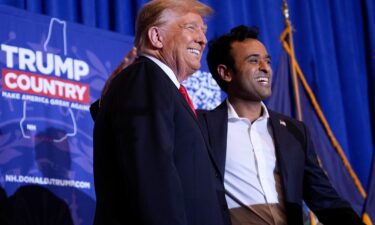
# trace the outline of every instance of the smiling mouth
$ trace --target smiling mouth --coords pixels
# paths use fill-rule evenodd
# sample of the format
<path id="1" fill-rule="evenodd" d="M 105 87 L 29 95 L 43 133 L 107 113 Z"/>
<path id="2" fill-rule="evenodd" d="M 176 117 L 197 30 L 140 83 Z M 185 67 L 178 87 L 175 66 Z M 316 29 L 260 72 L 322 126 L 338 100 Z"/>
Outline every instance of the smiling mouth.
<path id="1" fill-rule="evenodd" d="M 268 85 L 270 82 L 270 78 L 266 77 L 259 77 L 255 79 L 256 81 L 263 85 Z"/>
<path id="2" fill-rule="evenodd" d="M 188 48 L 188 51 L 193 54 L 199 56 L 200 54 L 200 50 L 192 48 Z"/>

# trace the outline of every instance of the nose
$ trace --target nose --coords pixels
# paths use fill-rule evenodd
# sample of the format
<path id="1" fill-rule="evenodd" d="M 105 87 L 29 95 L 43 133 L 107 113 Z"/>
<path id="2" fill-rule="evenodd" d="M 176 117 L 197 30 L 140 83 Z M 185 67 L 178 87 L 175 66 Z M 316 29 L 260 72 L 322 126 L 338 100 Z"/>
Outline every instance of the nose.
<path id="1" fill-rule="evenodd" d="M 202 29 L 198 29 L 200 30 L 197 33 L 197 38 L 196 43 L 197 41 L 200 45 L 205 46 L 207 43 L 207 39 L 205 33 Z"/>
<path id="2" fill-rule="evenodd" d="M 271 68 L 269 64 L 268 60 L 263 60 L 265 59 L 261 60 L 260 59 L 259 66 L 259 70 L 265 73 L 269 73 L 271 72 Z"/>

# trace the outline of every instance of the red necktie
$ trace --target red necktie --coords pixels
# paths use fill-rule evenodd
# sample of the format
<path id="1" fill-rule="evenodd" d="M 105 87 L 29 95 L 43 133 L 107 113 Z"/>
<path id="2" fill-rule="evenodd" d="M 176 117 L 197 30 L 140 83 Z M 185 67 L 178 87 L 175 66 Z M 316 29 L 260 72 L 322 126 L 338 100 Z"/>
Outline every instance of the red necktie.
<path id="1" fill-rule="evenodd" d="M 194 112 L 195 116 L 197 116 L 196 113 L 195 108 L 189 96 L 185 87 L 181 84 L 179 90 L 180 92 L 183 96 L 189 105 L 192 111 Z"/>

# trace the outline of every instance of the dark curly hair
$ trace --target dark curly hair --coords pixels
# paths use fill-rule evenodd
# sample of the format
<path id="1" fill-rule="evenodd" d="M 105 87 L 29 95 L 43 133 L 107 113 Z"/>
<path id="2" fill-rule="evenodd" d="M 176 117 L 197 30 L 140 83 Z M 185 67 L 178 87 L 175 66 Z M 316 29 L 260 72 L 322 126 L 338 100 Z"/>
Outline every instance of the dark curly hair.
<path id="1" fill-rule="evenodd" d="M 223 91 L 227 92 L 227 82 L 226 82 L 220 78 L 222 77 L 218 74 L 217 69 L 218 65 L 222 64 L 227 66 L 235 71 L 234 63 L 235 63 L 230 51 L 232 43 L 237 41 L 241 42 L 247 39 L 254 39 L 258 40 L 259 30 L 257 27 L 250 27 L 243 25 L 239 25 L 241 26 L 234 27 L 230 32 L 210 41 L 208 45 L 207 61 L 210 72 L 220 87 Z"/>

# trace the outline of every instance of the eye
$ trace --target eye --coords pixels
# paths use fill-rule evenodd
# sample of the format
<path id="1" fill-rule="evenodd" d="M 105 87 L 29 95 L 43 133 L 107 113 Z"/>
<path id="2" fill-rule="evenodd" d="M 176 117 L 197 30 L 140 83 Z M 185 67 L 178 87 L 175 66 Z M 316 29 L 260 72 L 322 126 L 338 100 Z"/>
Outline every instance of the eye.
<path id="1" fill-rule="evenodd" d="M 197 28 L 193 26 L 189 26 L 188 29 L 188 30 L 192 32 L 196 32 L 197 30 Z"/>
<path id="2" fill-rule="evenodd" d="M 195 32 L 197 29 L 197 27 L 192 24 L 187 24 L 183 26 L 183 28 L 189 30 L 191 32 Z"/>
<path id="3" fill-rule="evenodd" d="M 256 57 L 250 57 L 248 61 L 249 63 L 254 64 L 259 64 L 260 63 L 260 59 Z"/>
<path id="4" fill-rule="evenodd" d="M 184 29 L 188 30 L 189 32 L 196 33 L 200 31 L 203 31 L 201 32 L 206 33 L 207 29 L 205 25 L 203 26 L 197 25 L 199 24 L 191 23 L 187 23 L 189 24 L 185 24 L 181 26 Z"/>

